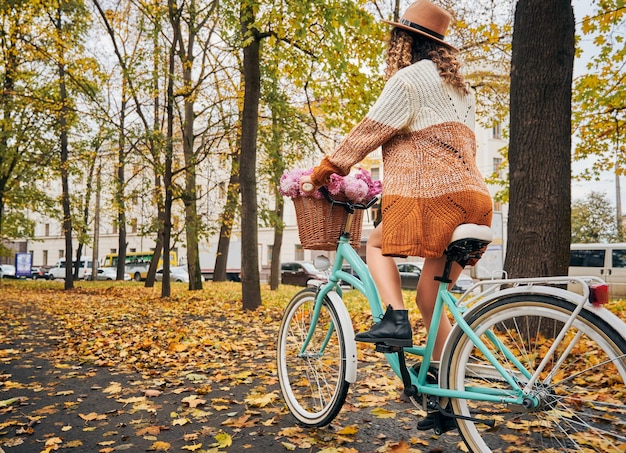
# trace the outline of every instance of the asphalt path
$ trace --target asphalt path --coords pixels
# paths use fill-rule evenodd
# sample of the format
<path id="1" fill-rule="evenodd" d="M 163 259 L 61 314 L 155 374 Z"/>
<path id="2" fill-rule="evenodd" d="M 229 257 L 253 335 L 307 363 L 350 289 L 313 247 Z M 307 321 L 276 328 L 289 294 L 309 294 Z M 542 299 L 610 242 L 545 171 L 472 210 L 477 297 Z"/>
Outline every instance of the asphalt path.
<path id="1" fill-rule="evenodd" d="M 347 401 L 335 423 L 321 429 L 309 429 L 298 426 L 282 402 L 274 369 L 275 354 L 269 346 L 253 357 L 242 360 L 239 372 L 217 366 L 214 371 L 156 369 L 140 372 L 106 363 L 86 363 L 65 350 L 63 328 L 53 327 L 55 320 L 27 300 L 5 300 L 0 296 L 0 453 L 29 453 L 57 451 L 94 453 L 159 451 L 234 452 L 280 452 L 285 451 L 333 453 L 404 452 L 461 452 L 461 439 L 455 431 L 441 436 L 416 430 L 416 423 L 425 413 L 400 398 L 400 383 L 391 374 L 382 357 L 370 359 L 360 370 L 361 381 L 351 388 Z"/>

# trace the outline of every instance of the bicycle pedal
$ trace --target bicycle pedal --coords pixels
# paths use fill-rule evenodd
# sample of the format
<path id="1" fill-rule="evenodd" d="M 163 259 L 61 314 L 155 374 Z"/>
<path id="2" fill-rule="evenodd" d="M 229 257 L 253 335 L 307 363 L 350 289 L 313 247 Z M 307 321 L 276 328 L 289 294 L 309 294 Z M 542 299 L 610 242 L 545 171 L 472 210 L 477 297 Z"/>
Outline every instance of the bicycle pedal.
<path id="1" fill-rule="evenodd" d="M 396 353 L 402 351 L 403 349 L 402 347 L 393 345 L 389 345 L 385 343 L 375 343 L 375 350 L 376 352 L 387 353 Z"/>

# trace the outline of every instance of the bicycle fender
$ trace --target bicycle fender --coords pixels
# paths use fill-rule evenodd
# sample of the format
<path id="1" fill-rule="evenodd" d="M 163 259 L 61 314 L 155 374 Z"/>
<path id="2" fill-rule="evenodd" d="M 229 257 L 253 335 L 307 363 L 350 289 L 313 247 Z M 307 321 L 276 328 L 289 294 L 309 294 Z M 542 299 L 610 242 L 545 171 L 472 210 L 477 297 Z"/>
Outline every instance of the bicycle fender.
<path id="1" fill-rule="evenodd" d="M 482 301 L 473 306 L 464 314 L 464 318 L 471 318 L 475 312 L 479 311 L 487 305 L 506 297 L 525 294 L 544 295 L 566 300 L 575 304 L 579 304 L 584 302 L 583 296 L 561 288 L 538 285 L 536 286 L 521 286 L 503 289 L 491 295 Z M 456 323 L 446 340 L 441 357 L 441 367 L 439 375 L 440 380 L 440 384 L 443 388 L 447 386 L 448 359 L 452 352 L 452 345 L 450 339 L 455 337 L 463 331 Z M 592 313 L 600 318 L 612 326 L 624 325 L 623 321 L 609 310 L 600 305 L 596 305 L 586 302 L 582 309 Z M 617 328 L 620 335 L 626 340 L 626 330 Z"/>
<path id="2" fill-rule="evenodd" d="M 483 302 L 467 311 L 467 315 L 473 312 L 485 303 L 493 302 L 503 297 L 520 294 L 530 294 L 551 296 L 577 304 L 584 303 L 583 309 L 597 316 L 607 323 L 612 326 L 619 326 L 625 324 L 622 320 L 608 309 L 601 305 L 595 305 L 585 301 L 584 297 L 580 294 L 562 288 L 537 285 L 535 286 L 521 286 L 502 290 L 495 293 Z M 626 329 L 622 329 L 616 328 L 620 335 L 626 340 Z"/>
<path id="3" fill-rule="evenodd" d="M 357 351 L 353 326 L 350 316 L 345 305 L 339 295 L 334 291 L 330 291 L 326 296 L 335 309 L 339 319 L 344 337 L 344 344 L 346 351 L 346 381 L 350 383 L 356 382 L 357 374 Z"/>

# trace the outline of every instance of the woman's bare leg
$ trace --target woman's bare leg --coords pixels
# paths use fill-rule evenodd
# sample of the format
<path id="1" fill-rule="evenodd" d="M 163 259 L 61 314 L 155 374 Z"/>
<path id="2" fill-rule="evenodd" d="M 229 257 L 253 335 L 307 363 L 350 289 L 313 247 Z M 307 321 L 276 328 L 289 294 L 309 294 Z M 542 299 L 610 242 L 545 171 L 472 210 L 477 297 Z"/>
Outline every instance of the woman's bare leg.
<path id="1" fill-rule="evenodd" d="M 423 321 L 428 329 L 430 326 L 437 294 L 440 282 L 433 278 L 442 275 L 447 257 L 443 256 L 438 258 L 429 258 L 425 259 L 417 287 L 416 302 L 422 316 Z M 432 358 L 439 361 L 445 341 L 452 327 L 450 321 L 444 313 L 440 321 Z M 450 277 L 452 281 L 450 288 L 459 276 L 462 270 L 461 266 L 454 262 L 452 268 Z"/>
<path id="2" fill-rule="evenodd" d="M 383 303 L 386 306 L 390 305 L 395 310 L 405 309 L 401 289 L 401 284 L 399 272 L 394 259 L 390 257 L 382 255 L 381 251 L 382 241 L 382 221 L 370 235 L 367 242 L 366 253 L 366 257 L 367 265 L 377 287 Z"/>
<path id="3" fill-rule="evenodd" d="M 368 240 L 366 253 L 367 263 L 382 300 L 387 307 L 382 319 L 374 324 L 369 331 L 360 332 L 355 335 L 355 340 L 372 343 L 383 343 L 394 346 L 407 347 L 412 346 L 412 330 L 407 311 L 404 306 L 398 269 L 393 258 L 383 256 L 381 252 L 382 224 L 379 224 Z"/>

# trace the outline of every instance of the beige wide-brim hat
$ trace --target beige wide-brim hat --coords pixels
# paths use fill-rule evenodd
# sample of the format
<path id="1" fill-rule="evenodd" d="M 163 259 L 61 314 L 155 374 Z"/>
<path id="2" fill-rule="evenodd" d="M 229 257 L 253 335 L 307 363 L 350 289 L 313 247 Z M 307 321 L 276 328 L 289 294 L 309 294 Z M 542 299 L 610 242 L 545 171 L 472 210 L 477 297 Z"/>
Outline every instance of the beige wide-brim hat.
<path id="1" fill-rule="evenodd" d="M 451 14 L 444 9 L 432 3 L 428 0 L 418 0 L 409 6 L 398 22 L 383 20 L 385 22 L 394 26 L 400 28 L 425 36 L 453 50 L 458 50 L 444 40 L 451 20 Z"/>

